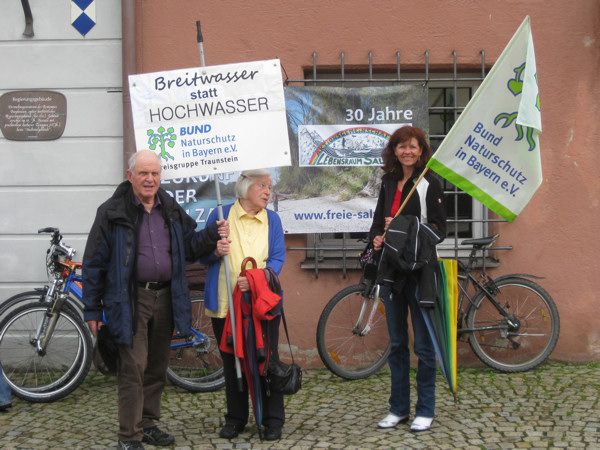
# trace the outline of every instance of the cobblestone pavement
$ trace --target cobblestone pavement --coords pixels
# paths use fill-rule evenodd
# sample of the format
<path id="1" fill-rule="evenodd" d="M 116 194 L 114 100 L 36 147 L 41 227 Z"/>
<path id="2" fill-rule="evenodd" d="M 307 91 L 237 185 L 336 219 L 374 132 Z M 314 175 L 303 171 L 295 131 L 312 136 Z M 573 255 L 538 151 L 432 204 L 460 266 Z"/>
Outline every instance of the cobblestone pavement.
<path id="1" fill-rule="evenodd" d="M 437 414 L 432 430 L 418 434 L 409 433 L 407 423 L 391 430 L 378 430 L 375 423 L 385 415 L 389 388 L 389 372 L 385 371 L 366 380 L 348 382 L 337 378 L 324 370 L 311 370 L 306 373 L 302 391 L 286 400 L 287 419 L 283 438 L 275 443 L 259 441 L 255 426 L 250 426 L 237 438 L 231 441 L 218 438 L 218 431 L 223 420 L 224 392 L 192 394 L 169 385 L 164 393 L 162 426 L 176 436 L 177 449 L 273 448 L 282 449 L 327 448 L 459 448 L 476 449 L 535 448 L 600 448 L 600 364 L 570 365 L 552 363 L 525 374 L 500 374 L 487 369 L 466 369 L 459 372 L 460 384 L 459 397 L 455 403 L 440 376 L 437 382 Z M 47 404 L 33 404 L 15 398 L 11 412 L 0 414 L 0 449 L 75 448 L 115 448 L 117 424 L 115 380 L 95 373 L 89 375 L 84 384 L 63 401 Z"/>

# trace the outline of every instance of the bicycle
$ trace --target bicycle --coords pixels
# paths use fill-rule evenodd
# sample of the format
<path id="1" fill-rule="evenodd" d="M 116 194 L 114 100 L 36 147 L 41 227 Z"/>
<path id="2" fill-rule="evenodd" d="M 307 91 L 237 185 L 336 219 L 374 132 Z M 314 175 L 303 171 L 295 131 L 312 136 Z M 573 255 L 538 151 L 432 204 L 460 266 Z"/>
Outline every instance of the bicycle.
<path id="1" fill-rule="evenodd" d="M 47 251 L 46 266 L 51 282 L 43 288 L 15 295 L 4 302 L 0 306 L 0 353 L 4 369 L 4 377 L 16 395 L 26 400 L 36 402 L 48 402 L 57 400 L 66 396 L 82 383 L 90 369 L 92 361 L 93 338 L 83 319 L 83 309 L 81 275 L 81 263 L 72 261 L 76 251 L 62 242 L 60 231 L 55 228 L 42 228 L 37 233 L 52 233 L 51 244 Z M 173 384 L 193 392 L 206 392 L 221 389 L 225 384 L 217 343 L 208 319 L 204 317 L 203 299 L 200 295 L 192 300 L 192 327 L 190 336 L 173 335 L 167 377 Z"/>
<path id="2" fill-rule="evenodd" d="M 508 274 L 492 279 L 482 267 L 478 280 L 473 274 L 477 253 L 490 248 L 500 235 L 485 238 L 464 240 L 460 244 L 473 246 L 466 264 L 459 260 L 458 338 L 466 337 L 476 356 L 486 365 L 501 372 L 521 372 L 531 370 L 544 362 L 552 352 L 558 340 L 560 328 L 559 312 L 551 296 L 538 284 L 531 280 L 541 278 L 527 273 Z M 319 319 L 317 330 L 317 346 L 320 357 L 327 368 L 335 374 L 346 379 L 366 378 L 380 370 L 386 362 L 389 350 L 384 304 L 379 296 L 379 286 L 363 278 L 360 283 L 341 290 L 326 305 Z"/>
<path id="3" fill-rule="evenodd" d="M 47 269 L 51 277 L 50 285 L 39 291 L 33 291 L 17 295 L 8 300 L 2 307 L 4 317 L 0 322 L 0 351 L 6 381 L 17 396 L 26 400 L 40 402 L 49 402 L 66 396 L 82 383 L 90 369 L 92 356 L 92 337 L 72 301 L 67 299 L 72 295 L 81 297 L 81 278 L 79 273 L 82 264 L 72 261 L 75 250 L 61 242 L 60 235 L 56 230 L 47 254 Z M 38 232 L 47 232 L 51 229 L 43 229 Z"/>

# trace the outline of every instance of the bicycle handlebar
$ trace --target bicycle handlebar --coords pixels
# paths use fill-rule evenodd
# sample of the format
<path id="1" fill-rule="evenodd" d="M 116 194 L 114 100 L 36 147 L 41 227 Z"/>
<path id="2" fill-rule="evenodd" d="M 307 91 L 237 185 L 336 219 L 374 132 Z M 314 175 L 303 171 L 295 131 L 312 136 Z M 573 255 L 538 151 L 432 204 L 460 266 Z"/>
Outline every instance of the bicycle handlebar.
<path id="1" fill-rule="evenodd" d="M 54 233 L 59 231 L 59 229 L 54 227 L 46 227 L 38 230 L 38 234 L 45 233 Z"/>
<path id="2" fill-rule="evenodd" d="M 52 233 L 51 243 L 51 247 L 47 251 L 48 255 L 49 254 L 59 253 L 70 259 L 74 257 L 76 253 L 75 249 L 62 242 L 62 236 L 59 229 L 55 227 L 46 227 L 38 230 L 38 234 L 47 233 Z"/>
<path id="3" fill-rule="evenodd" d="M 62 236 L 59 229 L 54 227 L 47 227 L 38 230 L 38 234 L 45 233 L 52 233 L 51 243 L 54 244 L 59 244 L 62 239 Z"/>

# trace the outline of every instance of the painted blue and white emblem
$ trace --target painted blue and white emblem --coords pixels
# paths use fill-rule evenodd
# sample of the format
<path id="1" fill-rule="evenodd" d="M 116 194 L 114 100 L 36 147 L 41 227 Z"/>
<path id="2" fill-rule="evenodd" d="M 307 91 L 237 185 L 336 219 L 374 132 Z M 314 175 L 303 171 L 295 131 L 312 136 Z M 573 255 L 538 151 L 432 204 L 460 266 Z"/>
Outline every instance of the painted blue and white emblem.
<path id="1" fill-rule="evenodd" d="M 96 24 L 95 0 L 71 0 L 71 21 L 72 25 L 81 35 L 85 36 Z"/>

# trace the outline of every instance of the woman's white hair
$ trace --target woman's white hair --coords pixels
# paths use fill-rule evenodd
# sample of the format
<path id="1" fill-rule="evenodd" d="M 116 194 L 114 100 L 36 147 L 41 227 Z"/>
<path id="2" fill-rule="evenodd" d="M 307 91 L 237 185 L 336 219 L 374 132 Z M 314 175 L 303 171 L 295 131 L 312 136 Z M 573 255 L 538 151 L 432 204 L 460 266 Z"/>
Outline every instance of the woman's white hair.
<path id="1" fill-rule="evenodd" d="M 255 170 L 251 170 L 243 171 L 240 175 L 236 183 L 235 188 L 235 194 L 238 199 L 246 199 L 249 187 L 253 184 L 256 179 L 266 176 L 271 177 L 271 175 L 269 171 L 265 169 L 257 169 Z"/>

